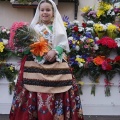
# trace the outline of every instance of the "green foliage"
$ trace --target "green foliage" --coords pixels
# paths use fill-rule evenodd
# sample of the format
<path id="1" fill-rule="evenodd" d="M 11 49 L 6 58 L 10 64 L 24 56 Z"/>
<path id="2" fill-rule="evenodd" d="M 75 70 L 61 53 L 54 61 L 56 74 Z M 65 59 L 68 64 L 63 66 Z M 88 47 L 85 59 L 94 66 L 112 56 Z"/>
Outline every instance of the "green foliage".
<path id="1" fill-rule="evenodd" d="M 4 48 L 3 52 L 0 52 L 0 61 L 3 61 L 7 59 L 13 55 L 14 53 L 7 48 Z"/>

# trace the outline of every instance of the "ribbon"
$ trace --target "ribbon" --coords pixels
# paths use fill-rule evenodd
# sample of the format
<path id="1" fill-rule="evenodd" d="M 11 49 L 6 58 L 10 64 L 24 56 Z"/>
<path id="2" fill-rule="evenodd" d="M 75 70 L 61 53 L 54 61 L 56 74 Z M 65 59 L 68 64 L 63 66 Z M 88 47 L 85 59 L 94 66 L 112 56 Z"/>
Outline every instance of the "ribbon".
<path id="1" fill-rule="evenodd" d="M 106 79 L 104 79 L 105 84 L 105 88 L 107 86 L 111 86 L 115 84 L 110 82 Z"/>

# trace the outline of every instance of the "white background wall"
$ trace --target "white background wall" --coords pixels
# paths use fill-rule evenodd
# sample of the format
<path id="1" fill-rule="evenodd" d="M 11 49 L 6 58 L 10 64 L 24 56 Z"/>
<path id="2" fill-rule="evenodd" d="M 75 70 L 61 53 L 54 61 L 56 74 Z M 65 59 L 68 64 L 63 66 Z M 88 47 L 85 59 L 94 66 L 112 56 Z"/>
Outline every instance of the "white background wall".
<path id="1" fill-rule="evenodd" d="M 116 75 L 112 81 L 115 85 L 111 87 L 111 96 L 109 97 L 105 97 L 104 90 L 104 88 L 103 77 L 100 78 L 101 84 L 96 86 L 96 95 L 94 96 L 90 94 L 91 88 L 91 86 L 89 85 L 85 85 L 82 87 L 83 93 L 83 95 L 81 95 L 81 100 L 83 108 L 84 115 L 120 115 L 120 95 L 118 85 L 120 80 L 118 75 Z M 1 2 L 0 0 L 0 26 L 4 26 L 10 28 L 13 23 L 13 22 L 20 21 L 30 22 L 32 20 L 33 16 L 33 9 L 31 8 L 13 8 L 10 2 Z M 9 95 L 8 88 L 8 84 L 6 84 L 7 80 L 6 79 L 2 79 L 1 81 L 0 79 L 0 114 L 9 114 L 11 104 L 13 95 Z M 69 16 L 69 17 L 71 21 L 74 20 L 74 4 L 70 3 L 58 3 L 58 8 L 62 16 L 66 15 Z M 97 0 L 80 0 L 80 4 L 78 10 L 78 19 L 81 23 L 82 21 L 82 17 L 79 15 L 81 14 L 79 9 L 84 6 L 88 5 L 92 7 L 95 5 L 97 6 Z M 83 80 L 86 83 L 90 83 L 91 81 L 86 77 L 84 77 Z M 12 60 L 10 61 L 15 61 L 16 63 L 16 60 Z"/>

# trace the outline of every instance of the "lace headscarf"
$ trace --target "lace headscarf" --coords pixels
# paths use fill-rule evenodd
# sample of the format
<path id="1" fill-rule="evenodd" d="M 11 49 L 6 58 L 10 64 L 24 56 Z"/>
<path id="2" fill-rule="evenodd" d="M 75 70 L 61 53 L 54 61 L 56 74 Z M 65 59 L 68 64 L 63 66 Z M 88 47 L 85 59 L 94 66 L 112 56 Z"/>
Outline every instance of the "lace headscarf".
<path id="1" fill-rule="evenodd" d="M 63 22 L 62 18 L 57 8 L 55 3 L 51 0 L 47 0 L 50 2 L 51 2 L 52 5 L 54 10 L 53 12 L 54 12 L 53 28 L 53 42 L 52 40 L 53 44 L 53 48 L 57 47 L 55 46 L 59 46 L 61 47 L 68 52 L 70 51 L 69 48 L 69 46 L 66 32 Z M 32 21 L 30 26 L 33 28 L 34 28 L 39 21 L 40 24 L 40 16 L 39 12 L 41 11 L 39 11 L 40 5 L 41 3 L 45 1 L 46 0 L 41 0 L 38 5 L 36 11 L 35 15 Z"/>

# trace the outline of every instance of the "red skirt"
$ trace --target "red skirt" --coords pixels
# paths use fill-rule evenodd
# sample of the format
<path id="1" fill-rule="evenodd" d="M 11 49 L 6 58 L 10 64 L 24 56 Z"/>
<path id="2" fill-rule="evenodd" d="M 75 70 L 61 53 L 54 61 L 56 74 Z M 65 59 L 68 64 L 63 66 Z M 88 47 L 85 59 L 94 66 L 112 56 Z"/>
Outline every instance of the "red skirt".
<path id="1" fill-rule="evenodd" d="M 80 97 L 78 93 L 78 89 L 74 79 L 73 78 L 73 83 L 72 88 L 67 91 L 68 92 L 58 93 L 54 93 L 56 94 L 50 93 L 43 93 L 31 92 L 25 89 L 22 82 L 23 78 L 23 70 L 25 59 L 25 57 L 22 61 L 18 79 L 15 89 L 15 91 L 11 108 L 9 117 L 10 119 L 11 120 L 84 120 L 83 115 L 81 103 Z"/>

